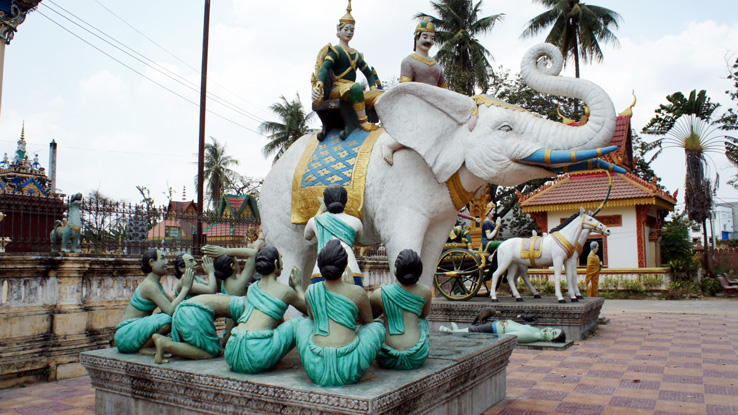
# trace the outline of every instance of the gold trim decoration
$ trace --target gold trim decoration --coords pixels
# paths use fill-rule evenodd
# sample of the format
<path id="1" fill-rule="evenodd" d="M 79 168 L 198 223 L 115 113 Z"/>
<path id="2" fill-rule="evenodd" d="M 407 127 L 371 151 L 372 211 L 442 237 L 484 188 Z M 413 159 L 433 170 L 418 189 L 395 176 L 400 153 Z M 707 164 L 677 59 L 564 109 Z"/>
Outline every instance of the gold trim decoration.
<path id="1" fill-rule="evenodd" d="M 465 206 L 472 200 L 477 189 L 471 192 L 467 191 L 463 186 L 460 179 L 458 171 L 452 175 L 446 183 L 453 203 L 455 208 L 459 210 Z"/>
<path id="2" fill-rule="evenodd" d="M 540 205 L 532 206 L 522 206 L 522 213 L 559 211 L 568 210 L 577 210 L 578 212 L 580 206 L 586 209 L 597 208 L 602 203 L 599 201 L 594 201 L 590 202 L 581 202 L 561 204 Z M 609 200 L 606 205 L 606 208 L 642 205 L 652 205 L 656 204 L 656 197 L 646 197 L 644 198 L 625 199 L 617 200 Z"/>
<path id="3" fill-rule="evenodd" d="M 484 94 L 480 94 L 472 97 L 475 101 L 476 105 L 471 111 L 471 115 L 478 116 L 478 108 L 480 104 L 484 104 L 488 107 L 493 105 L 502 108 L 525 112 L 529 112 L 527 110 L 521 107 L 512 105 L 496 99 Z"/>
<path id="4" fill-rule="evenodd" d="M 315 215 L 320 206 L 319 197 L 323 197 L 323 192 L 326 186 L 314 186 L 305 188 L 301 187 L 302 177 L 315 150 L 319 144 L 316 133 L 309 141 L 294 172 L 292 186 L 292 202 L 291 223 L 299 225 L 306 224 L 309 219 Z M 363 209 L 366 180 L 366 174 L 372 149 L 380 135 L 384 132 L 384 128 L 380 128 L 369 134 L 361 146 L 357 154 L 352 172 L 352 178 L 350 184 L 346 188 L 348 195 L 348 201 L 345 212 L 360 219 L 363 219 Z"/>
<path id="5" fill-rule="evenodd" d="M 422 21 L 416 26 L 415 33 L 417 35 L 424 32 L 436 33 L 434 25 L 430 21 L 428 17 L 426 17 L 428 16 L 424 17 Z"/>
<path id="6" fill-rule="evenodd" d="M 554 238 L 557 243 L 565 250 L 567 254 L 567 258 L 571 256 L 575 252 L 575 247 L 558 231 L 551 234 Z"/>
<path id="7" fill-rule="evenodd" d="M 574 150 L 572 150 L 571 154 L 571 158 L 570 156 L 572 162 L 576 162 L 577 160 L 576 155 L 576 151 Z"/>
<path id="8" fill-rule="evenodd" d="M 539 236 L 533 236 L 529 238 L 522 238 L 521 241 L 520 255 L 521 259 L 530 259 L 531 268 L 535 266 L 535 259 L 542 257 L 542 245 L 543 239 Z"/>
<path id="9" fill-rule="evenodd" d="M 412 82 L 412 79 L 409 77 L 405 76 L 401 76 L 399 82 L 401 83 L 408 82 Z"/>
<path id="10" fill-rule="evenodd" d="M 552 149 L 547 149 L 545 152 L 544 157 L 544 161 L 546 165 L 550 165 L 551 163 L 550 158 L 552 151 Z"/>
<path id="11" fill-rule="evenodd" d="M 413 53 L 409 56 L 429 66 L 434 66 L 437 62 L 432 58 L 426 58 L 421 56 L 416 53 Z"/>

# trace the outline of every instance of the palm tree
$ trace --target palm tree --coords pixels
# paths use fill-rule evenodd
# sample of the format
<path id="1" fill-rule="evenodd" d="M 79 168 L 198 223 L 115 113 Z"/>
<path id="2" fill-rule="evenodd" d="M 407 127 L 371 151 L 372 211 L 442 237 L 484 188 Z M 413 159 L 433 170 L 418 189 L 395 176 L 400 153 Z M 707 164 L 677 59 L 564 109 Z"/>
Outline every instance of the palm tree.
<path id="1" fill-rule="evenodd" d="M 289 101 L 283 96 L 280 97 L 281 101 L 273 104 L 269 107 L 274 113 L 278 115 L 282 122 L 266 121 L 259 126 L 260 131 L 264 133 L 269 133 L 269 137 L 270 141 L 263 147 L 262 151 L 265 157 L 267 157 L 276 152 L 273 162 L 274 164 L 284 152 L 298 139 L 309 132 L 307 124 L 309 120 L 314 114 L 313 112 L 306 115 L 298 93 L 295 100 Z"/>
<path id="2" fill-rule="evenodd" d="M 233 166 L 238 166 L 240 162 L 231 156 L 226 154 L 226 145 L 218 142 L 214 137 L 210 137 L 212 143 L 206 143 L 204 151 L 204 179 L 207 185 L 206 195 L 212 207 L 219 210 L 222 195 L 225 190 L 238 180 L 239 174 L 230 168 Z M 197 189 L 197 176 L 195 176 L 195 185 Z"/>
<path id="3" fill-rule="evenodd" d="M 490 86 L 489 78 L 493 71 L 488 58 L 492 58 L 491 54 L 479 41 L 476 36 L 491 31 L 495 24 L 503 19 L 504 13 L 478 18 L 482 2 L 481 0 L 475 4 L 470 0 L 441 0 L 430 2 L 440 17 L 435 17 L 421 12 L 415 17 L 419 19 L 428 18 L 435 28 L 437 40 L 441 46 L 435 57 L 444 68 L 447 82 L 450 89 L 470 96 L 474 94 L 477 87 L 485 93 Z"/>
<path id="4" fill-rule="evenodd" d="M 575 64 L 575 75 L 578 79 L 580 75 L 580 58 L 584 63 L 593 61 L 602 62 L 603 56 L 599 42 L 607 43 L 611 42 L 615 46 L 619 45 L 618 39 L 609 28 L 618 28 L 618 22 L 622 19 L 620 15 L 614 11 L 603 7 L 585 4 L 577 0 L 533 0 L 551 8 L 530 20 L 527 27 L 522 34 L 521 38 L 532 37 L 552 26 L 545 41 L 558 47 L 567 62 L 572 57 Z"/>

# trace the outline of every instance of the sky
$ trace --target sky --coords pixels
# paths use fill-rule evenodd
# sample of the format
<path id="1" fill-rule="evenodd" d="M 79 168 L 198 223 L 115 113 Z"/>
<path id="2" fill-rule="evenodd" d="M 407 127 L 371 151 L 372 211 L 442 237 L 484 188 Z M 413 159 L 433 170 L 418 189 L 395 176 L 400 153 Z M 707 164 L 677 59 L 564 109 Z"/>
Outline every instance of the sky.
<path id="1" fill-rule="evenodd" d="M 5 51 L 0 128 L 0 152 L 14 153 L 23 122 L 30 155 L 38 153 L 43 166 L 48 166 L 50 141 L 58 142 L 58 188 L 65 194 L 97 190 L 114 199 L 139 202 L 138 185 L 147 186 L 157 203 L 166 204 L 170 187 L 175 200 L 194 199 L 199 125 L 199 91 L 204 1 L 43 0 L 37 11 L 30 13 Z M 298 93 L 305 108 L 310 108 L 310 79 L 318 50 L 328 42 L 336 43 L 335 24 L 345 14 L 346 0 L 299 0 L 267 1 L 223 0 L 212 2 L 209 42 L 208 91 L 216 96 L 207 102 L 206 136 L 227 144 L 227 151 L 241 163 L 235 170 L 249 177 L 264 178 L 272 165 L 260 152 L 268 139 L 258 131 L 261 121 L 278 119 L 268 108 L 283 96 L 291 101 Z M 603 45 L 604 62 L 582 66 L 580 76 L 601 85 L 611 97 L 618 113 L 632 104 L 632 89 L 638 98 L 631 125 L 639 132 L 668 94 L 703 89 L 725 108 L 738 106 L 724 92 L 730 88 L 727 64 L 738 58 L 738 3 L 721 0 L 686 1 L 598 0 L 591 3 L 612 9 L 621 14 L 619 46 Z M 429 0 L 354 0 L 352 13 L 358 24 L 351 46 L 361 51 L 383 80 L 399 78 L 400 61 L 412 51 L 413 16 L 420 12 L 434 14 Z M 525 0 L 483 0 L 482 16 L 504 13 L 504 19 L 478 40 L 492 53 L 494 67 L 502 66 L 517 74 L 523 53 L 532 45 L 544 41 L 545 35 L 524 39 L 518 38 L 531 18 L 546 10 L 540 4 Z M 683 208 L 684 151 L 667 148 L 653 166 L 670 193 L 679 188 L 679 209 Z M 738 202 L 738 193 L 725 183 L 738 173 L 722 154 L 710 153 L 708 162 L 711 175 L 719 174 L 718 202 Z M 562 76 L 573 76 L 573 64 L 564 69 Z M 119 47 L 127 54 L 96 37 L 91 32 Z M 310 125 L 319 127 L 316 115 Z"/>

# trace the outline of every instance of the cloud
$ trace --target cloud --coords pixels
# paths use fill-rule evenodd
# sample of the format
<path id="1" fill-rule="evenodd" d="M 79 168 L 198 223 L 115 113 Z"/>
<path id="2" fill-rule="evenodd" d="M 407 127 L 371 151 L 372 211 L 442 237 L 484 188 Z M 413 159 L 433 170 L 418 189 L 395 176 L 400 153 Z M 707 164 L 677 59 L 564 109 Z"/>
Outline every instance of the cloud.
<path id="1" fill-rule="evenodd" d="M 79 85 L 83 96 L 95 99 L 104 100 L 110 100 L 120 102 L 126 102 L 126 87 L 123 81 L 118 75 L 114 74 L 107 70 L 102 70 L 85 79 L 79 81 Z"/>

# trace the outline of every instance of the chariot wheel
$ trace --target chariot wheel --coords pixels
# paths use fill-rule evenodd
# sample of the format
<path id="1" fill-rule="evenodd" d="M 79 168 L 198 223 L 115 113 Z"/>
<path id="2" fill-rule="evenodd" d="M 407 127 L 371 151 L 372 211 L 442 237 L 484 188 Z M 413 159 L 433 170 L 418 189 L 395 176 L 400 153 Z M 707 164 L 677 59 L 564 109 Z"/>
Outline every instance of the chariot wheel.
<path id="1" fill-rule="evenodd" d="M 434 285 L 441 295 L 450 300 L 457 301 L 462 301 L 467 300 L 475 296 L 483 283 L 480 259 L 467 249 L 454 248 L 444 252 L 439 259 L 434 277 Z"/>

